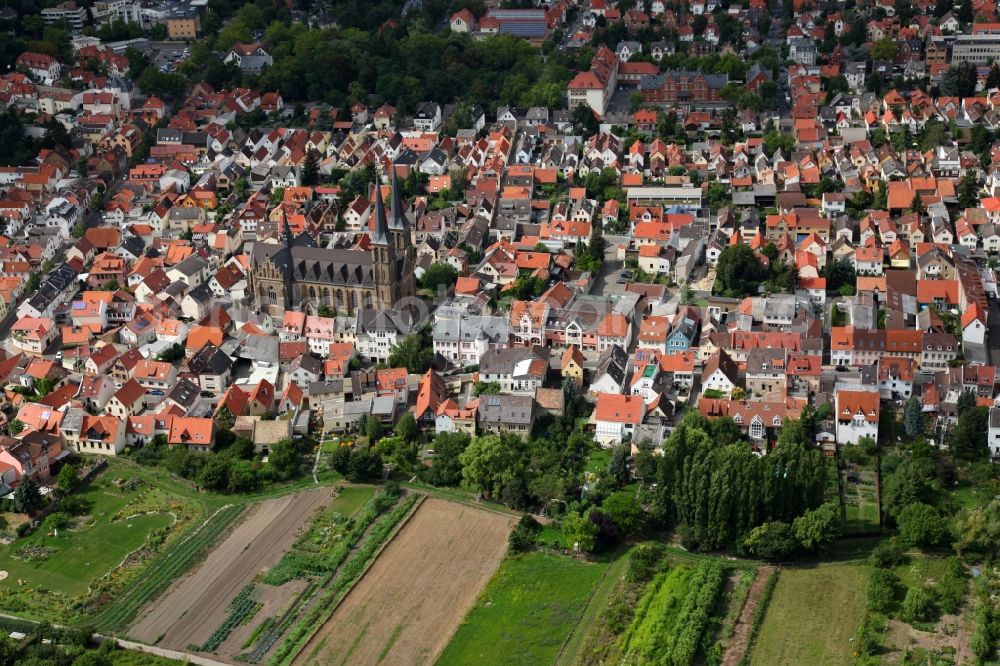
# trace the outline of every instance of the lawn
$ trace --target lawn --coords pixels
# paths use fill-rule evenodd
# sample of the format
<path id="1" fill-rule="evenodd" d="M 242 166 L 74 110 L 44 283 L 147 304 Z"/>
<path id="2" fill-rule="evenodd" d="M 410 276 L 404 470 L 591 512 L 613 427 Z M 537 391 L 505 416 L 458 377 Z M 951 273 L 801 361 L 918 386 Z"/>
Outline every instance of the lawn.
<path id="1" fill-rule="evenodd" d="M 583 647 L 586 638 L 592 626 L 599 621 L 599 617 L 609 603 L 612 593 L 623 577 L 629 561 L 628 548 L 622 548 L 614 557 L 597 586 L 578 624 L 571 634 L 564 651 L 556 664 L 568 666 L 576 662 Z"/>
<path id="2" fill-rule="evenodd" d="M 108 468 L 77 492 L 89 505 L 87 516 L 75 520 L 69 528 L 50 534 L 41 528 L 29 536 L 0 547 L 0 570 L 8 574 L 0 584 L 0 609 L 30 618 L 64 622 L 71 622 L 82 611 L 70 608 L 69 600 L 87 595 L 98 580 L 117 570 L 112 580 L 101 581 L 105 590 L 112 592 L 136 574 L 162 546 L 157 547 L 143 559 L 132 562 L 132 571 L 117 569 L 130 554 L 140 549 L 152 531 L 167 528 L 167 543 L 171 543 L 226 501 L 222 496 L 202 493 L 161 469 L 142 467 L 128 461 L 110 460 Z M 125 488 L 115 484 L 115 480 L 139 480 L 135 488 Z M 29 560 L 24 555 L 36 556 Z"/>
<path id="3" fill-rule="evenodd" d="M 111 484 L 112 474 L 104 473 L 85 488 L 80 494 L 92 504 L 93 524 L 70 530 L 59 530 L 58 536 L 46 534 L 44 529 L 37 530 L 28 538 L 15 540 L 12 544 L 0 547 L 0 569 L 8 572 L 7 578 L 0 583 L 0 588 L 19 588 L 19 579 L 25 586 L 39 586 L 71 596 L 84 593 L 93 579 L 103 575 L 122 561 L 127 554 L 141 546 L 151 530 L 172 524 L 173 518 L 166 513 L 138 516 L 125 520 L 112 521 L 112 517 L 131 500 L 139 495 L 137 491 L 121 491 Z M 17 556 L 25 548 L 39 548 L 48 550 L 48 556 L 40 561 L 29 562 Z"/>
<path id="4" fill-rule="evenodd" d="M 323 511 L 324 515 L 330 515 L 337 513 L 345 517 L 351 516 L 369 501 L 374 494 L 376 489 L 374 486 L 346 486 L 341 489 L 336 497 Z"/>
<path id="5" fill-rule="evenodd" d="M 595 448 L 588 456 L 585 466 L 585 471 L 603 475 L 607 470 L 611 459 L 611 449 L 599 448 Z"/>
<path id="6" fill-rule="evenodd" d="M 550 664 L 554 662 L 564 643 L 579 621 L 591 594 L 608 565 L 584 562 L 580 560 L 548 553 L 533 552 L 505 560 L 477 603 L 453 637 L 438 662 L 439 666 L 474 664 L 481 666 L 493 664 Z"/>
<path id="7" fill-rule="evenodd" d="M 940 581 L 944 576 L 947 569 L 947 558 L 939 557 L 920 555 L 907 558 L 907 561 L 893 569 L 902 583 L 907 588 L 918 587 L 933 581 Z"/>
<path id="8" fill-rule="evenodd" d="M 787 664 L 837 665 L 851 663 L 851 642 L 864 602 L 867 568 L 859 565 L 828 564 L 809 568 L 790 568 L 781 571 L 750 657 L 750 664 L 764 666 Z"/>

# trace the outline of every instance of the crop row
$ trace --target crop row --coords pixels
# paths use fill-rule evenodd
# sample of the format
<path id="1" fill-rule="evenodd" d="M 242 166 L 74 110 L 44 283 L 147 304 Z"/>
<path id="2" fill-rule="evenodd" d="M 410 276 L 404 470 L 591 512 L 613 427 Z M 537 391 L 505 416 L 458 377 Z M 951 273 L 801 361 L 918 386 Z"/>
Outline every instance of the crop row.
<path id="1" fill-rule="evenodd" d="M 308 641 L 318 627 L 326 621 L 331 611 L 346 594 L 369 565 L 384 544 L 393 533 L 398 524 L 403 520 L 422 496 L 411 495 L 373 526 L 370 533 L 353 557 L 346 561 L 325 593 L 300 621 L 279 649 L 268 662 L 272 666 L 285 666 L 291 662 Z"/>
<path id="2" fill-rule="evenodd" d="M 149 565 L 135 586 L 126 591 L 92 620 L 96 627 L 112 630 L 124 630 L 144 605 L 158 596 L 180 575 L 186 571 L 206 554 L 219 537 L 244 509 L 239 505 L 229 505 L 219 510 L 188 536 L 160 555 Z"/>
<path id="3" fill-rule="evenodd" d="M 674 624 L 674 631 L 667 643 L 664 658 L 661 662 L 678 666 L 688 666 L 693 662 L 701 641 L 702 637 L 722 588 L 724 573 L 722 566 L 717 562 L 708 561 L 699 565 L 688 583 L 688 591 Z"/>
<path id="4" fill-rule="evenodd" d="M 310 585 L 295 601 L 276 624 L 260 637 L 248 652 L 239 655 L 238 660 L 257 664 L 297 619 L 300 608 L 313 592 L 327 585 L 336 573 L 337 569 L 378 516 L 396 503 L 399 497 L 398 491 L 383 489 L 372 497 L 355 517 L 350 520 L 350 529 L 324 559 L 327 569 L 321 580 Z M 263 582 L 270 584 L 279 584 L 296 578 L 300 575 L 289 561 L 292 557 L 292 553 L 286 553 L 282 560 L 264 576 Z M 287 578 L 294 570 L 296 573 Z"/>
<path id="5" fill-rule="evenodd" d="M 225 620 L 199 648 L 199 651 L 208 652 L 214 652 L 229 636 L 234 629 L 250 620 L 262 606 L 258 601 L 258 593 L 255 586 L 252 582 L 244 586 L 230 603 L 226 610 L 227 616 Z"/>
<path id="6" fill-rule="evenodd" d="M 302 549 L 296 548 L 286 553 L 278 563 L 268 571 L 262 582 L 275 586 L 310 575 L 327 574 L 321 584 L 326 584 L 349 553 L 352 548 L 376 518 L 395 504 L 399 496 L 397 492 L 386 489 L 372 497 L 362 508 L 359 514 L 353 518 L 347 519 L 346 533 L 327 554 L 311 554 L 302 552 Z M 320 517 L 316 519 L 322 521 L 326 518 Z"/>

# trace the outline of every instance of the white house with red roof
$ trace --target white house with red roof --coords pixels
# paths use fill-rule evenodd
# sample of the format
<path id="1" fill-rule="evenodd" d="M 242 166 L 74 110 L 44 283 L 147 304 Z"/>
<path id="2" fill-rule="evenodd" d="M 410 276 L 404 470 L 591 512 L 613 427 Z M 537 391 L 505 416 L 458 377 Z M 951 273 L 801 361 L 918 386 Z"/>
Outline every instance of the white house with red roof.
<path id="1" fill-rule="evenodd" d="M 476 22 L 475 17 L 468 8 L 465 8 L 453 14 L 450 19 L 450 27 L 452 32 L 463 33 L 470 33 L 474 31 L 476 26 Z"/>
<path id="2" fill-rule="evenodd" d="M 638 395 L 624 395 L 608 393 L 599 393 L 597 397 L 596 405 L 593 416 L 593 421 L 595 425 L 595 440 L 605 447 L 611 447 L 619 444 L 628 436 L 633 435 L 638 427 L 643 421 L 646 411 L 646 405 L 642 397 Z"/>
<path id="3" fill-rule="evenodd" d="M 880 395 L 878 391 L 854 390 L 838 390 L 836 394 L 836 434 L 837 442 L 841 444 L 848 443 L 857 444 L 862 437 L 869 437 L 877 441 L 880 410 Z"/>
<path id="4" fill-rule="evenodd" d="M 963 344 L 971 344 L 984 345 L 987 331 L 986 320 L 986 315 L 977 303 L 972 303 L 968 309 L 963 313 L 962 320 L 962 338 Z"/>
<path id="5" fill-rule="evenodd" d="M 16 68 L 24 68 L 31 77 L 46 84 L 50 84 L 59 78 L 61 67 L 57 59 L 50 55 L 34 52 L 23 52 L 17 58 L 15 64 Z"/>
<path id="6" fill-rule="evenodd" d="M 620 61 L 613 51 L 603 45 L 594 56 L 589 70 L 578 74 L 568 83 L 568 105 L 570 110 L 582 104 L 587 104 L 598 116 L 603 116 L 616 88 Z"/>

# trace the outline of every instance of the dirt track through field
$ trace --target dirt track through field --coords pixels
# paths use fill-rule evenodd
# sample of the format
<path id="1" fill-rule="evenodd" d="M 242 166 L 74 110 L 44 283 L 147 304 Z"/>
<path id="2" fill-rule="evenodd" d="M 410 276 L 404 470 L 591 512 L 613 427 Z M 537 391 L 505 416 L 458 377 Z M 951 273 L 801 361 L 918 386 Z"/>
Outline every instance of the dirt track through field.
<path id="1" fill-rule="evenodd" d="M 331 499 L 331 488 L 322 488 L 264 501 L 253 508 L 245 518 L 190 576 L 174 584 L 158 604 L 145 613 L 128 631 L 131 638 L 152 644 L 161 636 L 157 646 L 186 651 L 189 644 L 202 644 L 226 619 L 225 609 L 240 590 L 258 574 L 276 564 L 317 510 Z"/>
<path id="2" fill-rule="evenodd" d="M 507 549 L 507 537 L 514 522 L 514 518 L 439 499 L 428 498 L 418 509 L 298 656 L 294 665 L 323 666 L 338 664 L 432 664 L 442 652 L 456 629 L 498 567 Z"/>
<path id="3" fill-rule="evenodd" d="M 761 566 L 757 570 L 755 579 L 750 588 L 747 597 L 740 615 L 734 626 L 733 633 L 726 647 L 721 666 L 735 666 L 740 662 L 747 647 L 747 643 L 755 614 L 767 582 L 774 570 L 774 566 Z"/>

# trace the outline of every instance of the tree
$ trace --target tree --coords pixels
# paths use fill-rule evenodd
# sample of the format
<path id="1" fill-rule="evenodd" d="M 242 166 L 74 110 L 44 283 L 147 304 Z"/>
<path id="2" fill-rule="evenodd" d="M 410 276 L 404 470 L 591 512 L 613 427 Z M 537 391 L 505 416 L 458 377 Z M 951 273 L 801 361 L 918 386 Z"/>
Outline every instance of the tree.
<path id="1" fill-rule="evenodd" d="M 347 472 L 345 476 L 349 481 L 356 482 L 373 481 L 380 480 L 384 472 L 384 465 L 381 456 L 373 450 L 369 449 L 356 450 L 351 453 Z"/>
<path id="2" fill-rule="evenodd" d="M 960 416 L 968 410 L 976 407 L 977 402 L 975 393 L 971 389 L 965 388 L 960 394 L 956 402 L 956 413 Z"/>
<path id="3" fill-rule="evenodd" d="M 80 486 L 80 479 L 77 471 L 74 466 L 65 463 L 59 472 L 57 484 L 58 487 L 65 495 L 74 491 Z"/>
<path id="4" fill-rule="evenodd" d="M 726 295 L 737 296 L 744 296 L 756 293 L 757 287 L 760 281 L 764 276 L 764 269 L 754 252 L 747 244 L 728 245 L 719 255 L 716 275 L 718 290 Z"/>
<path id="5" fill-rule="evenodd" d="M 586 137 L 597 133 L 599 129 L 599 124 L 590 106 L 584 103 L 576 106 L 571 115 L 571 121 L 573 124 L 575 132 Z"/>
<path id="6" fill-rule="evenodd" d="M 522 552 L 528 550 L 535 542 L 535 538 L 542 528 L 541 524 L 533 517 L 528 514 L 524 514 L 509 536 L 508 540 L 510 549 L 515 552 Z"/>
<path id="7" fill-rule="evenodd" d="M 302 170 L 301 181 L 303 186 L 313 186 L 319 183 L 319 161 L 318 154 L 313 150 L 308 150 L 306 156 Z"/>
<path id="8" fill-rule="evenodd" d="M 451 264 L 444 262 L 437 262 L 427 268 L 421 278 L 421 284 L 423 288 L 436 292 L 438 291 L 439 287 L 444 287 L 446 291 L 454 286 L 459 276 L 458 272 Z"/>
<path id="9" fill-rule="evenodd" d="M 514 476 L 518 462 L 519 454 L 518 448 L 511 445 L 521 441 L 515 437 L 502 437 L 498 435 L 486 435 L 473 438 L 469 445 L 459 456 L 464 481 L 478 490 L 488 498 L 498 496 L 501 490 Z"/>
<path id="10" fill-rule="evenodd" d="M 411 442 L 415 440 L 419 433 L 418 426 L 412 412 L 406 412 L 397 423 L 395 427 L 395 433 L 406 441 Z"/>
<path id="11" fill-rule="evenodd" d="M 918 397 L 914 395 L 909 398 L 905 404 L 904 409 L 903 423 L 906 434 L 910 437 L 916 437 L 922 435 L 924 431 L 924 420 L 921 401 Z"/>
<path id="12" fill-rule="evenodd" d="M 813 510 L 807 511 L 793 521 L 793 528 L 796 538 L 803 548 L 809 551 L 817 551 L 826 550 L 841 534 L 841 523 L 838 509 L 835 504 L 828 502 Z"/>
<path id="13" fill-rule="evenodd" d="M 458 457 L 468 446 L 471 440 L 470 436 L 465 433 L 440 433 L 433 439 L 433 465 L 421 471 L 422 478 L 428 483 L 438 486 L 451 486 L 458 485 L 462 479 L 462 467 Z"/>
<path id="14" fill-rule="evenodd" d="M 629 463 L 629 459 L 631 455 L 631 443 L 624 443 L 615 447 L 612 451 L 608 469 L 608 476 L 612 483 L 619 487 L 628 483 L 630 479 Z"/>
<path id="15" fill-rule="evenodd" d="M 905 549 L 898 539 L 894 537 L 888 541 L 884 541 L 876 545 L 873 549 L 870 555 L 869 560 L 872 566 L 880 568 L 889 569 L 903 563 Z"/>
<path id="16" fill-rule="evenodd" d="M 346 475 L 349 469 L 352 449 L 347 446 L 339 446 L 330 454 L 329 461 L 330 468 L 342 475 Z"/>
<path id="17" fill-rule="evenodd" d="M 882 507 L 885 514 L 894 519 L 899 516 L 905 507 L 914 502 L 921 502 L 929 504 L 934 504 L 936 496 L 933 484 L 935 469 L 932 462 L 925 459 L 910 458 L 903 461 L 892 473 L 887 475 L 883 471 L 883 484 Z"/>
<path id="18" fill-rule="evenodd" d="M 272 467 L 279 478 L 284 479 L 290 478 L 297 472 L 299 463 L 299 455 L 295 448 L 294 443 L 288 439 L 282 439 L 269 447 L 268 456 L 268 465 Z"/>
<path id="19" fill-rule="evenodd" d="M 229 484 L 229 461 L 222 456 L 214 455 L 207 458 L 198 473 L 196 480 L 199 485 L 208 489 L 218 491 L 226 489 Z"/>
<path id="20" fill-rule="evenodd" d="M 32 513 L 36 510 L 41 507 L 44 501 L 37 484 L 31 477 L 24 477 L 19 484 L 14 493 L 13 500 L 15 511 L 22 513 Z"/>
<path id="21" fill-rule="evenodd" d="M 561 525 L 564 536 L 576 552 L 592 552 L 597 544 L 598 525 L 590 519 L 590 515 L 582 515 L 577 512 L 570 512 L 563 519 Z"/>
<path id="22" fill-rule="evenodd" d="M 622 530 L 608 514 L 596 508 L 592 507 L 588 511 L 586 517 L 597 526 L 596 543 L 602 549 L 611 548 L 619 543 L 623 537 Z"/>
<path id="23" fill-rule="evenodd" d="M 989 416 L 989 409 L 985 407 L 971 407 L 959 412 L 958 422 L 952 435 L 950 447 L 955 457 L 966 460 L 983 460 L 987 455 L 987 439 Z"/>
<path id="24" fill-rule="evenodd" d="M 8 430 L 11 435 L 17 435 L 25 429 L 26 425 L 23 421 L 15 418 L 10 422 L 8 426 Z"/>
<path id="25" fill-rule="evenodd" d="M 185 357 L 185 351 L 184 346 L 179 343 L 175 343 L 166 349 L 157 356 L 158 360 L 166 362 L 173 363 Z"/>
<path id="26" fill-rule="evenodd" d="M 979 198 L 979 182 L 975 173 L 968 169 L 962 176 L 958 185 L 958 195 L 959 205 L 964 208 L 969 208 L 977 205 Z M 1000 71 L 995 65 L 991 70 L 991 77 L 994 72 Z"/>
<path id="27" fill-rule="evenodd" d="M 959 555 L 968 558 L 984 558 L 988 561 L 994 561 L 1000 553 L 1000 500 L 994 499 L 985 505 L 965 509 L 959 513 L 954 523 L 954 531 L 955 537 L 954 548 Z"/>
<path id="28" fill-rule="evenodd" d="M 744 545 L 750 553 L 765 560 L 776 561 L 784 559 L 793 553 L 798 546 L 793 528 L 785 522 L 776 521 L 763 524 L 753 529 L 745 540 Z"/>
<path id="29" fill-rule="evenodd" d="M 901 618 L 905 621 L 912 624 L 916 622 L 925 622 L 933 620 L 936 614 L 936 606 L 932 592 L 928 588 L 921 586 L 915 586 L 908 589 L 901 607 Z"/>
<path id="30" fill-rule="evenodd" d="M 635 534 L 641 529 L 644 516 L 642 508 L 634 493 L 629 491 L 618 491 L 609 495 L 601 504 L 601 511 L 611 518 L 626 536 Z"/>
<path id="31" fill-rule="evenodd" d="M 373 415 L 368 415 L 365 419 L 364 430 L 370 445 L 374 444 L 384 436 L 384 427 L 380 419 Z"/>
<path id="32" fill-rule="evenodd" d="M 884 38 L 875 42 L 872 46 L 869 54 L 872 60 L 886 60 L 891 61 L 895 59 L 898 48 L 896 41 L 890 38 Z"/>
<path id="33" fill-rule="evenodd" d="M 898 586 L 898 578 L 891 570 L 878 568 L 873 568 L 870 573 L 866 589 L 866 594 L 868 606 L 871 610 L 881 613 L 887 613 L 893 604 Z"/>
<path id="34" fill-rule="evenodd" d="M 910 545 L 923 547 L 936 545 L 942 541 L 946 533 L 946 523 L 935 507 L 923 503 L 915 502 L 904 508 L 897 518 L 897 522 L 902 540 Z"/>
<path id="35" fill-rule="evenodd" d="M 424 374 L 430 366 L 433 359 L 433 348 L 422 332 L 408 334 L 396 347 L 391 350 L 388 362 L 391 367 L 406 367 L 411 374 Z"/>
<path id="36" fill-rule="evenodd" d="M 226 405 L 222 405 L 215 414 L 215 420 L 220 429 L 225 430 L 231 430 L 235 424 L 235 416 L 232 412 Z"/>

